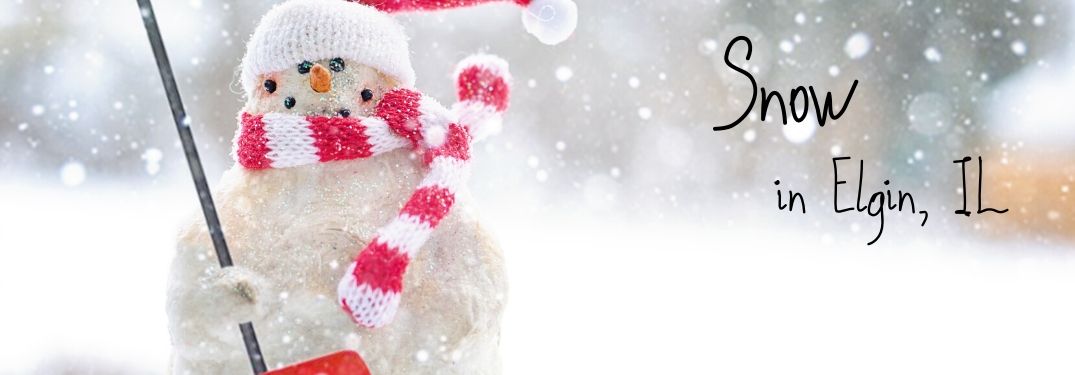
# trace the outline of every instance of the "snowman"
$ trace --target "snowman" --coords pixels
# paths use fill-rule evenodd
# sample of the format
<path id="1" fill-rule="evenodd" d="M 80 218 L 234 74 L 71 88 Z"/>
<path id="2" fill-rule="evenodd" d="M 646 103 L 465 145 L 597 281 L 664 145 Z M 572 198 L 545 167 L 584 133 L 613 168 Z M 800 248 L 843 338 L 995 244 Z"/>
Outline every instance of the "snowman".
<path id="1" fill-rule="evenodd" d="M 239 118 L 234 150 L 235 166 L 226 172 L 213 192 L 236 267 L 219 268 L 208 232 L 201 220 L 194 219 L 181 231 L 169 278 L 167 305 L 173 348 L 172 371 L 177 374 L 241 374 L 250 370 L 236 322 L 252 321 L 257 327 L 262 350 L 270 369 L 344 349 L 359 351 L 374 374 L 500 374 L 499 325 L 507 294 L 505 267 L 500 249 L 468 209 L 471 198 L 465 191 L 471 144 L 496 131 L 508 103 L 509 76 L 506 62 L 493 56 L 475 55 L 460 61 L 454 73 L 459 100 L 447 108 L 415 89 L 406 35 L 389 13 L 438 9 L 479 4 L 483 0 L 459 1 L 423 0 L 358 3 L 339 0 L 291 0 L 273 7 L 260 21 L 247 46 L 240 73 L 246 101 Z M 514 0 L 523 7 L 524 27 L 544 43 L 557 43 L 570 35 L 576 21 L 576 6 L 568 0 Z"/>

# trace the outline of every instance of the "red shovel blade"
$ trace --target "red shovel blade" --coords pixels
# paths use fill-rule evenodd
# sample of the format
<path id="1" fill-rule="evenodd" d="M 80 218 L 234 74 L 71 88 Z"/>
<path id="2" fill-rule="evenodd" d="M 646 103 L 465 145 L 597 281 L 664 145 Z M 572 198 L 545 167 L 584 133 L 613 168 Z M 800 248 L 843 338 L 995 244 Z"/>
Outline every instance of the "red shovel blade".
<path id="1" fill-rule="evenodd" d="M 371 375 L 368 368 L 358 353 L 354 351 L 347 350 L 334 353 L 264 373 L 266 375 Z"/>

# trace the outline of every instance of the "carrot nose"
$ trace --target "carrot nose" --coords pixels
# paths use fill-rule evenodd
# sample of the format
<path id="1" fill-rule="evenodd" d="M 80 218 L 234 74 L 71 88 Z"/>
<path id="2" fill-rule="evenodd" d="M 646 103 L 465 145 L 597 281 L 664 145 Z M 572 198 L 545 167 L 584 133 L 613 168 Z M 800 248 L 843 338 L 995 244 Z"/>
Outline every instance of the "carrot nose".
<path id="1" fill-rule="evenodd" d="M 321 93 L 328 92 L 331 88 L 331 74 L 327 68 L 319 64 L 314 64 L 310 71 L 310 84 L 312 89 L 316 92 Z"/>

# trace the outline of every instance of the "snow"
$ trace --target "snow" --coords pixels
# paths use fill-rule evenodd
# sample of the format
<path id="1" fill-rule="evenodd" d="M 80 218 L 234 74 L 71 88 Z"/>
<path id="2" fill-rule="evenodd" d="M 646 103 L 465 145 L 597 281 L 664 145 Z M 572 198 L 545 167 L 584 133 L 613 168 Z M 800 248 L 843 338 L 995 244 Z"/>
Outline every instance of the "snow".
<path id="1" fill-rule="evenodd" d="M 599 211 L 611 209 L 615 204 L 616 192 L 618 189 L 618 185 L 611 177 L 601 174 L 597 174 L 588 178 L 585 183 L 583 189 L 583 193 L 587 207 Z"/>
<path id="2" fill-rule="evenodd" d="M 1030 140 L 1039 145 L 1070 149 L 1070 144 L 1075 138 L 1070 131 L 1070 119 L 1075 117 L 1075 106 L 1071 106 L 1066 99 L 1075 87 L 1075 71 L 1068 69 L 1037 68 L 1039 69 L 1025 69 L 998 86 L 996 105 L 986 106 L 991 131 L 995 136 L 1019 141 Z M 1069 49 L 1055 52 L 1051 56 L 1058 67 L 1070 67 L 1075 61 L 1075 49 Z M 1026 53 L 1026 46 L 1018 40 L 1011 44 L 1011 51 L 1019 56 L 1019 52 Z"/>
<path id="3" fill-rule="evenodd" d="M 936 48 L 932 47 L 929 47 L 924 50 L 923 54 L 927 61 L 934 63 L 940 62 L 942 60 L 942 56 L 940 52 Z"/>
<path id="4" fill-rule="evenodd" d="M 698 47 L 700 52 L 704 55 L 709 55 L 715 53 L 718 47 L 718 44 L 716 40 L 710 39 L 705 39 L 700 42 Z"/>
<path id="5" fill-rule="evenodd" d="M 75 161 L 69 161 L 62 166 L 60 170 L 60 179 L 65 186 L 72 187 L 81 185 L 86 180 L 86 173 L 85 168 L 82 163 Z"/>
<path id="6" fill-rule="evenodd" d="M 749 129 L 743 133 L 743 137 L 744 141 L 748 143 L 752 143 L 756 138 L 756 131 L 753 129 Z"/>
<path id="7" fill-rule="evenodd" d="M 573 72 L 571 68 L 566 66 L 559 66 L 555 71 L 555 76 L 558 80 L 562 82 L 566 82 L 572 78 Z"/>
<path id="8" fill-rule="evenodd" d="M 675 127 L 669 127 L 656 130 L 654 142 L 655 150 L 657 159 L 665 166 L 671 168 L 682 168 L 688 166 L 693 156 L 694 141 L 687 132 Z"/>
<path id="9" fill-rule="evenodd" d="M 163 153 L 159 149 L 155 148 L 147 148 L 143 153 L 141 157 L 145 163 L 145 169 L 148 174 L 153 175 L 157 174 L 161 168 L 160 163 L 163 157 Z"/>
<path id="10" fill-rule="evenodd" d="M 1020 40 L 1016 40 L 1011 43 L 1011 50 L 1014 54 L 1018 56 L 1022 56 L 1026 54 L 1027 50 L 1027 46 L 1024 42 Z"/>
<path id="11" fill-rule="evenodd" d="M 785 125 L 777 124 L 782 126 L 782 132 L 784 136 L 789 142 L 799 144 L 806 142 L 811 139 L 819 127 L 813 114 L 811 113 L 804 121 L 800 122 L 790 121 Z"/>
<path id="12" fill-rule="evenodd" d="M 87 183 L 74 190 L 51 186 L 28 186 L 0 185 L 0 203 L 6 210 L 0 217 L 0 227 L 19 229 L 3 231 L 3 239 L 9 259 L 0 263 L 0 292 L 7 302 L 24 308 L 7 308 L 0 322 L 0 330 L 6 338 L 0 341 L 0 373 L 27 373 L 40 363 L 71 358 L 88 363 L 77 367 L 88 368 L 94 364 L 109 362 L 128 371 L 98 369 L 104 373 L 162 373 L 167 362 L 169 346 L 164 313 L 164 283 L 180 217 L 190 214 L 197 203 L 195 195 L 156 189 L 138 189 L 121 185 L 95 185 Z"/>
<path id="13" fill-rule="evenodd" d="M 858 32 L 850 36 L 845 43 L 844 50 L 850 59 L 859 59 L 865 56 L 869 52 L 872 43 L 868 35 L 862 32 Z"/>
<path id="14" fill-rule="evenodd" d="M 999 244 L 943 234 L 945 229 L 864 249 L 845 237 L 785 226 L 779 221 L 734 220 L 745 207 L 732 205 L 714 216 L 743 224 L 715 225 L 600 214 L 588 211 L 533 214 L 489 204 L 480 213 L 503 246 L 510 270 L 511 293 L 504 323 L 503 351 L 506 374 L 544 374 L 570 369 L 579 373 L 803 373 L 822 368 L 827 373 L 1036 373 L 1075 370 L 1066 359 L 1075 346 L 1067 337 L 1075 337 L 1075 302 L 1066 297 L 1075 278 L 1075 255 L 1047 247 L 1022 246 L 1018 251 Z M 12 302 L 35 308 L 9 310 L 0 323 L 0 372 L 26 373 L 41 361 L 74 353 L 145 373 L 163 373 L 169 348 L 163 309 L 164 283 L 176 228 L 184 217 L 196 214 L 196 199 L 186 184 L 177 182 L 166 188 L 134 189 L 121 185 L 87 185 L 77 190 L 36 187 L 0 186 L 2 204 L 9 209 L 0 227 L 21 229 L 5 233 L 4 240 L 14 257 L 0 264 L 0 291 Z M 593 206 L 606 206 L 615 199 L 616 181 L 598 174 L 585 184 Z M 54 236 L 53 228 L 64 228 L 64 236 Z M 77 305 L 77 320 L 69 307 Z"/>
<path id="15" fill-rule="evenodd" d="M 652 110 L 648 107 L 640 107 L 637 112 L 639 117 L 644 120 L 649 120 L 652 116 Z"/>
<path id="16" fill-rule="evenodd" d="M 721 373 L 816 373 L 839 374 L 884 373 L 1054 373 L 1073 368 L 1066 358 L 1075 345 L 1068 338 L 1075 334 L 1075 323 L 1068 318 L 1075 310 L 1075 303 L 1066 297 L 1073 280 L 1071 255 L 1039 249 L 1015 253 L 987 243 L 948 237 L 937 242 L 912 240 L 882 249 L 863 249 L 836 239 L 828 246 L 820 233 L 781 227 L 778 222 L 727 227 L 588 217 L 572 219 L 524 221 L 496 217 L 494 229 L 507 249 L 512 287 L 503 340 L 505 374 L 587 373 L 668 374 Z"/>
<path id="17" fill-rule="evenodd" d="M 785 53 L 789 53 L 793 52 L 794 48 L 794 44 L 791 42 L 787 40 L 781 40 L 779 44 L 779 47 L 781 51 Z"/>
<path id="18" fill-rule="evenodd" d="M 907 115 L 910 122 L 910 129 L 919 133 L 926 135 L 934 135 L 942 133 L 950 124 L 952 117 L 952 111 L 948 99 L 943 95 L 931 92 L 927 92 L 915 96 L 908 106 Z"/>

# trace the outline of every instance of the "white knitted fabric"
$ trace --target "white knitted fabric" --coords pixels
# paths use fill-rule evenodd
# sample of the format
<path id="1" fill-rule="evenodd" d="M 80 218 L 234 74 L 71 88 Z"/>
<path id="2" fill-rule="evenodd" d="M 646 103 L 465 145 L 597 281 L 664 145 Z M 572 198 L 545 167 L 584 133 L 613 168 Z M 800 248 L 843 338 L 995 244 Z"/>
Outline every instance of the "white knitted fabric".
<path id="1" fill-rule="evenodd" d="M 264 117 L 266 145 L 271 151 L 265 156 L 271 160 L 273 168 L 283 168 L 316 163 L 319 159 L 310 127 L 304 117 L 278 113 L 268 113 Z"/>
<path id="2" fill-rule="evenodd" d="M 352 262 L 338 286 L 338 296 L 347 303 L 353 320 L 367 327 L 382 327 L 391 322 L 398 310 L 401 301 L 400 293 L 380 290 L 357 282 L 354 276 L 354 271 L 356 264 Z"/>
<path id="3" fill-rule="evenodd" d="M 414 87 L 415 75 L 410 60 L 407 38 L 401 26 L 390 16 L 372 7 L 342 0 L 290 0 L 274 7 L 260 21 L 247 45 L 247 50 L 242 62 L 241 83 L 246 94 L 250 95 L 259 85 L 257 75 L 295 68 L 304 61 L 312 61 L 340 57 L 361 62 L 397 79 L 405 87 Z"/>

